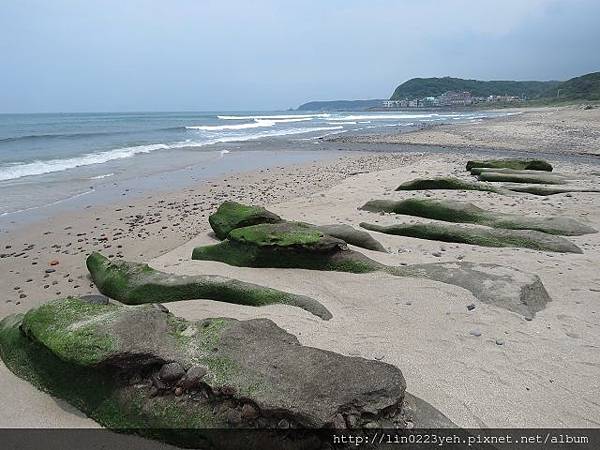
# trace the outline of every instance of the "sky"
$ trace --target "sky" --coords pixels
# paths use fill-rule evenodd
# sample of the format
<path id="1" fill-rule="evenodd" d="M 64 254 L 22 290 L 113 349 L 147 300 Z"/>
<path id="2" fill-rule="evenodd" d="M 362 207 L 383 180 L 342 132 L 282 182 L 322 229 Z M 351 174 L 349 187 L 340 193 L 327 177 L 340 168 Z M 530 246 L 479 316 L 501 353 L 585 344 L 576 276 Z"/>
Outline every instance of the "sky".
<path id="1" fill-rule="evenodd" d="M 562 80 L 600 69 L 600 25 L 600 0 L 167 0 L 2 0 L 0 4 L 0 112 L 156 111 L 282 110 L 313 100 L 388 98 L 398 84 L 414 77 L 451 76 L 476 79 Z"/>

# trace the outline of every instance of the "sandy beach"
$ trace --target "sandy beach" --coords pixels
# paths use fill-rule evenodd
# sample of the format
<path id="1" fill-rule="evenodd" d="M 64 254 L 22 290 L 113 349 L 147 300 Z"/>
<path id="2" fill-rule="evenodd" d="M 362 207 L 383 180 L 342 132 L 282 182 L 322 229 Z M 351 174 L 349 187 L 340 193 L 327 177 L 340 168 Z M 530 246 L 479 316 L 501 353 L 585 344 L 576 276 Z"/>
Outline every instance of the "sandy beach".
<path id="1" fill-rule="evenodd" d="M 589 192 L 573 192 L 544 197 L 527 194 L 504 195 L 478 191 L 394 191 L 399 184 L 418 177 L 449 176 L 472 180 L 464 166 L 467 160 L 481 156 L 476 149 L 495 149 L 499 158 L 507 151 L 556 153 L 556 159 L 545 158 L 577 186 L 600 189 L 600 161 L 576 157 L 599 155 L 600 109 L 567 108 L 534 110 L 473 124 L 438 126 L 404 134 L 337 137 L 334 145 L 342 150 L 390 143 L 390 152 L 357 152 L 331 160 L 235 174 L 174 192 L 167 191 L 144 197 L 125 196 L 120 202 L 60 213 L 33 224 L 1 230 L 0 287 L 5 294 L 0 305 L 0 316 L 25 311 L 54 298 L 97 292 L 84 266 L 85 255 L 98 250 L 108 257 L 148 263 L 155 268 L 175 274 L 218 274 L 316 298 L 334 315 L 327 323 L 300 309 L 279 305 L 256 308 L 203 300 L 170 303 L 167 308 L 176 315 L 195 321 L 207 317 L 268 318 L 307 345 L 350 355 L 387 362 L 400 368 L 407 382 L 407 391 L 425 400 L 461 427 L 600 427 L 600 277 L 596 269 L 600 263 L 600 233 L 569 237 L 584 253 L 562 254 L 519 248 L 495 248 L 417 239 L 372 232 L 389 253 L 357 249 L 374 260 L 391 265 L 459 261 L 499 264 L 539 275 L 552 301 L 531 320 L 500 307 L 481 302 L 465 289 L 436 281 L 377 273 L 357 274 L 289 269 L 260 269 L 233 267 L 222 263 L 189 260 L 194 246 L 216 242 L 206 218 L 225 200 L 261 205 L 285 218 L 319 224 L 343 223 L 358 227 L 361 221 L 385 225 L 401 222 L 418 223 L 421 219 L 401 215 L 366 212 L 357 208 L 371 199 L 401 199 L 420 197 L 468 201 L 488 210 L 530 216 L 566 216 L 600 230 L 600 194 Z M 92 427 L 96 424 L 68 405 L 36 390 L 0 364 L 0 391 L 10 408 L 1 409 L 1 427 Z M 436 146 L 457 148 L 456 152 L 431 151 Z"/>
<path id="2" fill-rule="evenodd" d="M 600 108 L 596 107 L 586 108 L 584 104 L 564 107 L 526 108 L 508 110 L 512 115 L 502 118 L 495 118 L 464 126 L 460 124 L 430 126 L 415 132 L 399 134 L 365 135 L 357 138 L 331 137 L 327 139 L 341 143 L 346 141 L 366 143 L 409 144 L 432 146 L 441 146 L 466 149 L 493 149 L 516 150 L 526 152 L 546 152 L 558 154 L 600 155 L 598 144 L 600 137 Z"/>

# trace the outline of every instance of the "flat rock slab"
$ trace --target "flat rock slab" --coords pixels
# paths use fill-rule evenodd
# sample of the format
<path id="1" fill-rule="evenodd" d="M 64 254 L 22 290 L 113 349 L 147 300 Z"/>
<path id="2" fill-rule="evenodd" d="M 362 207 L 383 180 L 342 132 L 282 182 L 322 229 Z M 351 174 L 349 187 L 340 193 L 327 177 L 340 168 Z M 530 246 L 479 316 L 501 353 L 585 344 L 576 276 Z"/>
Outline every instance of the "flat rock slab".
<path id="1" fill-rule="evenodd" d="M 497 188 L 491 185 L 484 183 L 479 183 L 463 180 L 453 177 L 437 177 L 433 178 L 419 178 L 403 183 L 396 188 L 396 191 L 411 190 L 473 190 L 497 192 Z"/>
<path id="2" fill-rule="evenodd" d="M 423 198 L 412 198 L 400 201 L 386 200 L 372 200 L 363 205 L 360 209 L 373 212 L 384 212 L 408 215 L 458 223 L 473 223 L 491 227 L 518 230 L 535 230 L 546 233 L 558 235 L 569 235 L 574 236 L 598 232 L 597 230 L 574 219 L 566 217 L 527 217 L 522 215 L 501 213 L 484 210 L 471 203 L 451 200 L 438 200 Z"/>
<path id="3" fill-rule="evenodd" d="M 517 173 L 508 173 L 498 172 L 484 171 L 477 176 L 480 181 L 493 182 L 509 182 L 518 183 L 541 184 L 550 184 L 555 185 L 566 184 L 566 180 L 563 178 L 554 174 L 539 172 L 525 174 Z"/>
<path id="4" fill-rule="evenodd" d="M 509 190 L 514 192 L 518 192 L 527 193 L 540 196 L 546 196 L 565 193 L 582 193 L 584 192 L 599 193 L 600 189 L 587 188 L 569 187 L 559 187 L 539 185 L 529 185 L 524 186 L 515 184 L 516 185 L 503 185 L 502 187 Z"/>
<path id="5" fill-rule="evenodd" d="M 404 223 L 385 226 L 361 222 L 360 226 L 366 229 L 383 233 L 445 242 L 452 242 L 491 247 L 518 247 L 546 251 L 570 253 L 583 253 L 581 249 L 565 238 L 533 230 L 515 230 L 447 224 L 443 223 L 420 223 L 414 224 Z"/>
<path id="6" fill-rule="evenodd" d="M 406 276 L 417 276 L 456 285 L 468 290 L 482 302 L 506 309 L 521 314 L 527 318 L 533 318 L 536 312 L 542 310 L 551 299 L 537 275 L 527 273 L 511 267 L 489 264 L 479 264 L 464 262 L 451 262 L 447 263 L 419 264 L 397 268 L 399 273 Z"/>
<path id="7" fill-rule="evenodd" d="M 193 276 L 169 274 L 154 269 L 145 264 L 117 260 L 111 261 L 95 251 L 87 258 L 86 263 L 92 278 L 100 292 L 123 303 L 135 305 L 148 303 L 167 302 L 198 299 L 208 299 L 249 306 L 263 306 L 273 304 L 282 304 L 299 307 L 325 320 L 329 320 L 333 316 L 321 303 L 309 297 L 285 292 L 217 275 L 197 275 Z"/>
<path id="8" fill-rule="evenodd" d="M 521 170 L 553 171 L 553 166 L 546 161 L 542 160 L 507 159 L 500 159 L 498 160 L 469 160 L 466 165 L 466 170 L 470 170 L 473 168 L 478 168 L 482 167 L 489 168 L 503 168 Z"/>

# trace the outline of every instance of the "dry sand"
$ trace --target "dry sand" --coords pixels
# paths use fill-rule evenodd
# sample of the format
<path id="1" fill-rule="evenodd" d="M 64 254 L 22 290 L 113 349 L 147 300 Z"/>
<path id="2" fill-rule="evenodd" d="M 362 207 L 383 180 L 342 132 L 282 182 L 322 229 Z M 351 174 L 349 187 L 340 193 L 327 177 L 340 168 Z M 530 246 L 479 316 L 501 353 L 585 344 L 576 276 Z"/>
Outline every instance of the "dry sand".
<path id="1" fill-rule="evenodd" d="M 546 152 L 566 154 L 579 154 L 600 155 L 600 106 L 585 110 L 583 106 L 569 106 L 565 107 L 509 110 L 513 115 L 497 118 L 483 120 L 479 123 L 430 126 L 415 132 L 398 134 L 368 135 L 357 137 L 333 137 L 328 140 L 339 142 L 349 140 L 353 142 L 399 144 L 407 144 L 441 146 L 468 149 L 476 149 L 480 148 L 514 150 L 533 152 Z"/>
<path id="2" fill-rule="evenodd" d="M 150 261 L 151 266 L 174 273 L 219 274 L 311 296 L 322 302 L 335 316 L 327 323 L 299 309 L 280 305 L 256 308 L 199 300 L 167 304 L 172 313 L 190 319 L 220 316 L 239 318 L 267 317 L 298 337 L 303 344 L 351 355 L 378 359 L 398 366 L 406 378 L 409 392 L 431 403 L 461 427 L 600 427 L 600 233 L 568 238 L 584 250 L 584 254 L 560 254 L 513 248 L 489 248 L 460 244 L 451 244 L 373 233 L 391 252 L 387 254 L 358 249 L 374 259 L 389 264 L 453 261 L 460 257 L 465 261 L 502 264 L 540 275 L 553 301 L 530 322 L 509 311 L 481 303 L 463 288 L 423 279 L 393 277 L 385 274 L 353 274 L 302 270 L 236 268 L 219 263 L 190 260 L 192 247 L 213 242 L 206 218 L 225 198 L 261 204 L 284 217 L 320 224 L 374 222 L 381 224 L 417 220 L 408 216 L 382 215 L 356 210 L 364 202 L 373 198 L 400 199 L 422 195 L 472 201 L 486 209 L 528 215 L 567 215 L 600 229 L 600 193 L 576 193 L 542 197 L 525 194 L 504 197 L 496 193 L 455 191 L 394 192 L 396 185 L 416 177 L 454 174 L 465 178 L 464 165 L 467 155 L 415 155 L 379 154 L 345 157 L 336 161 L 233 176 L 184 192 L 156 195 L 151 198 L 126 200 L 124 204 L 92 208 L 3 234 L 0 253 L 14 253 L 0 260 L 0 287 L 6 296 L 0 304 L 0 316 L 22 311 L 55 297 L 94 291 L 85 275 L 84 256 L 94 249 L 135 261 Z M 0 409 L 0 426 L 92 426 L 92 422 L 71 408 L 21 381 L 0 364 L 0 392 L 12 407 Z M 559 171 L 585 178 L 576 183 L 599 187 L 598 166 L 554 161 Z M 125 224 L 138 214 L 144 216 L 131 226 Z M 156 211 L 161 222 L 148 224 Z M 469 333 L 475 329 L 482 333 L 478 338 Z M 54 259 L 60 260 L 57 266 L 47 265 Z M 472 302 L 476 307 L 470 312 L 466 306 Z M 47 268 L 57 269 L 55 273 L 45 274 Z M 32 243 L 35 247 L 18 255 Z"/>

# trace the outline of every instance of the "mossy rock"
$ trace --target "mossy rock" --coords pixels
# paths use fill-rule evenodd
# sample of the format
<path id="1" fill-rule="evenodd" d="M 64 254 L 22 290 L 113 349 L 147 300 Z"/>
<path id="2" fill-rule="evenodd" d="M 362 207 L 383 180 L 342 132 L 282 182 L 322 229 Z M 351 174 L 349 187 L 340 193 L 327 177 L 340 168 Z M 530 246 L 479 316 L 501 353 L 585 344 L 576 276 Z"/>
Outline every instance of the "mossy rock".
<path id="1" fill-rule="evenodd" d="M 405 182 L 396 188 L 396 191 L 411 190 L 474 190 L 496 192 L 499 190 L 491 185 L 489 185 L 482 183 L 476 183 L 462 180 L 458 178 L 450 177 L 438 177 L 434 178 L 419 178 Z"/>
<path id="2" fill-rule="evenodd" d="M 366 229 L 383 233 L 445 242 L 463 243 L 467 244 L 490 247 L 519 247 L 544 251 L 574 253 L 583 253 L 581 249 L 566 239 L 561 237 L 532 230 L 514 230 L 454 225 L 439 223 L 397 224 L 387 226 L 365 223 L 359 225 Z"/>
<path id="3" fill-rule="evenodd" d="M 542 160 L 505 159 L 500 159 L 498 160 L 469 160 L 466 165 L 466 170 L 470 170 L 473 168 L 481 167 L 490 168 L 503 168 L 521 170 L 553 171 L 553 166 L 546 161 Z"/>
<path id="4" fill-rule="evenodd" d="M 417 266 L 403 266 L 397 267 L 384 265 L 344 246 L 335 247 L 330 252 L 312 251 L 300 246 L 257 245 L 254 240 L 232 240 L 232 232 L 229 239 L 215 245 L 197 247 L 193 250 L 192 259 L 217 261 L 235 266 L 269 268 L 297 268 L 315 270 L 361 273 L 380 271 L 397 276 L 420 276 L 455 285 L 471 290 L 477 298 L 484 302 L 502 305 L 511 305 L 512 310 L 528 315 L 534 314 L 526 306 L 522 306 L 522 295 L 510 286 L 516 280 L 527 280 L 521 285 L 526 291 L 526 286 L 540 284 L 538 276 L 524 273 L 516 269 L 494 266 L 494 269 L 508 271 L 509 276 L 500 278 L 487 269 L 478 271 L 472 270 L 470 264 L 461 262 L 453 263 L 452 267 L 445 265 L 439 267 L 434 264 L 428 270 L 417 270 Z M 261 234 L 268 233 L 268 228 L 276 228 L 272 234 L 279 234 L 279 224 L 262 225 Z M 493 291 L 478 288 L 478 286 L 495 284 L 498 288 Z M 254 236 L 256 231 L 239 229 L 241 235 Z M 549 299 L 546 293 L 546 298 L 539 303 L 545 304 Z M 452 278 L 456 271 L 463 276 Z M 471 281 L 467 280 L 469 276 L 473 277 Z M 500 289 L 505 284 L 504 288 Z"/>
<path id="5" fill-rule="evenodd" d="M 333 224 L 329 225 L 314 225 L 318 230 L 332 237 L 341 239 L 347 243 L 355 246 L 375 251 L 383 252 L 387 252 L 383 245 L 375 239 L 369 233 L 356 229 L 349 225 L 343 224 Z"/>
<path id="6" fill-rule="evenodd" d="M 192 259 L 219 261 L 235 266 L 252 267 L 303 268 L 318 270 L 335 270 L 359 273 L 376 271 L 381 267 L 379 263 L 349 249 L 345 241 L 330 236 L 307 224 L 290 222 L 276 224 L 262 224 L 234 230 L 230 233 L 228 239 L 218 244 L 198 247 L 193 250 Z"/>
<path id="7" fill-rule="evenodd" d="M 150 305 L 130 306 L 109 305 L 111 316 L 106 318 L 106 310 L 95 305 L 90 310 L 84 300 L 69 298 L 50 302 L 43 313 L 44 328 L 37 328 L 33 323 L 39 320 L 39 313 L 33 310 L 24 315 L 11 316 L 0 322 L 0 356 L 11 371 L 41 389 L 67 401 L 107 428 L 140 433 L 196 448 L 232 448 L 213 442 L 205 446 L 209 428 L 252 427 L 259 418 L 274 427 L 283 418 L 295 428 L 322 428 L 332 426 L 340 414 L 352 414 L 357 420 L 354 426 L 362 427 L 365 423 L 385 418 L 402 427 L 418 418 L 404 413 L 403 404 L 406 385 L 400 370 L 391 364 L 349 356 L 301 345 L 296 338 L 267 319 L 241 321 L 223 318 L 189 322 Z M 86 328 L 87 340 L 102 344 L 107 333 L 113 337 L 114 347 L 100 358 L 73 357 L 75 349 L 53 345 L 65 332 L 69 333 Z M 205 367 L 201 382 L 188 387 L 185 395 L 177 397 L 175 391 L 186 385 L 185 380 L 192 367 Z M 246 404 L 252 405 L 256 414 L 234 424 L 228 419 Z M 163 363 L 176 363 L 183 369 L 176 378 L 162 378 Z M 90 315 L 73 315 L 74 309 L 88 311 Z M 88 346 L 82 346 L 82 353 L 94 353 Z"/>
<path id="8" fill-rule="evenodd" d="M 540 172 L 526 173 L 508 173 L 498 172 L 484 171 L 477 176 L 480 181 L 493 182 L 506 182 L 519 183 L 542 184 L 551 184 L 555 185 L 560 184 L 566 184 L 566 179 L 556 175 Z"/>
<path id="9" fill-rule="evenodd" d="M 600 192 L 600 189 L 582 188 L 558 187 L 538 185 L 527 186 L 513 185 L 504 185 L 503 188 L 512 191 L 516 192 L 527 193 L 539 196 L 547 196 L 566 193 L 596 193 Z"/>
<path id="10" fill-rule="evenodd" d="M 597 232 L 597 230 L 574 219 L 565 217 L 528 217 L 523 215 L 500 213 L 484 210 L 471 203 L 451 200 L 440 200 L 416 198 L 398 201 L 388 200 L 372 200 L 363 205 L 360 209 L 373 212 L 384 212 L 408 215 L 458 223 L 473 223 L 491 227 L 518 230 L 535 230 L 546 233 L 558 235 L 583 235 Z"/>
<path id="11" fill-rule="evenodd" d="M 224 240 L 230 232 L 237 228 L 243 228 L 248 226 L 266 223 L 277 223 L 288 222 L 275 214 L 259 206 L 246 205 L 234 202 L 225 202 L 219 207 L 217 212 L 209 217 L 209 221 L 218 238 Z M 346 243 L 372 250 L 386 252 L 385 248 L 369 234 L 344 224 L 320 225 L 314 225 L 302 222 L 302 224 L 308 227 L 313 227 L 320 232 L 327 235 L 344 240 Z"/>
<path id="12" fill-rule="evenodd" d="M 471 175 L 480 175 L 481 173 L 488 172 L 500 173 L 511 174 L 534 174 L 538 173 L 545 174 L 549 174 L 544 171 L 518 170 L 516 169 L 500 168 L 476 167 L 470 169 Z"/>
<path id="13" fill-rule="evenodd" d="M 262 306 L 274 304 L 282 304 L 299 307 L 328 321 L 332 316 L 326 308 L 314 299 L 305 296 L 293 294 L 262 286 L 216 275 L 198 275 L 192 276 L 168 274 L 154 269 L 144 264 L 115 260 L 111 261 L 95 251 L 86 259 L 86 264 L 93 280 L 100 292 L 123 303 L 133 305 L 149 303 L 161 303 L 197 299 L 207 299 L 249 306 Z"/>
<path id="14" fill-rule="evenodd" d="M 283 221 L 279 216 L 269 211 L 262 207 L 247 205 L 231 201 L 226 201 L 221 204 L 216 212 L 209 216 L 209 222 L 216 236 L 222 240 L 228 236 L 229 232 L 237 228 L 249 226 L 264 223 L 278 223 Z"/>

